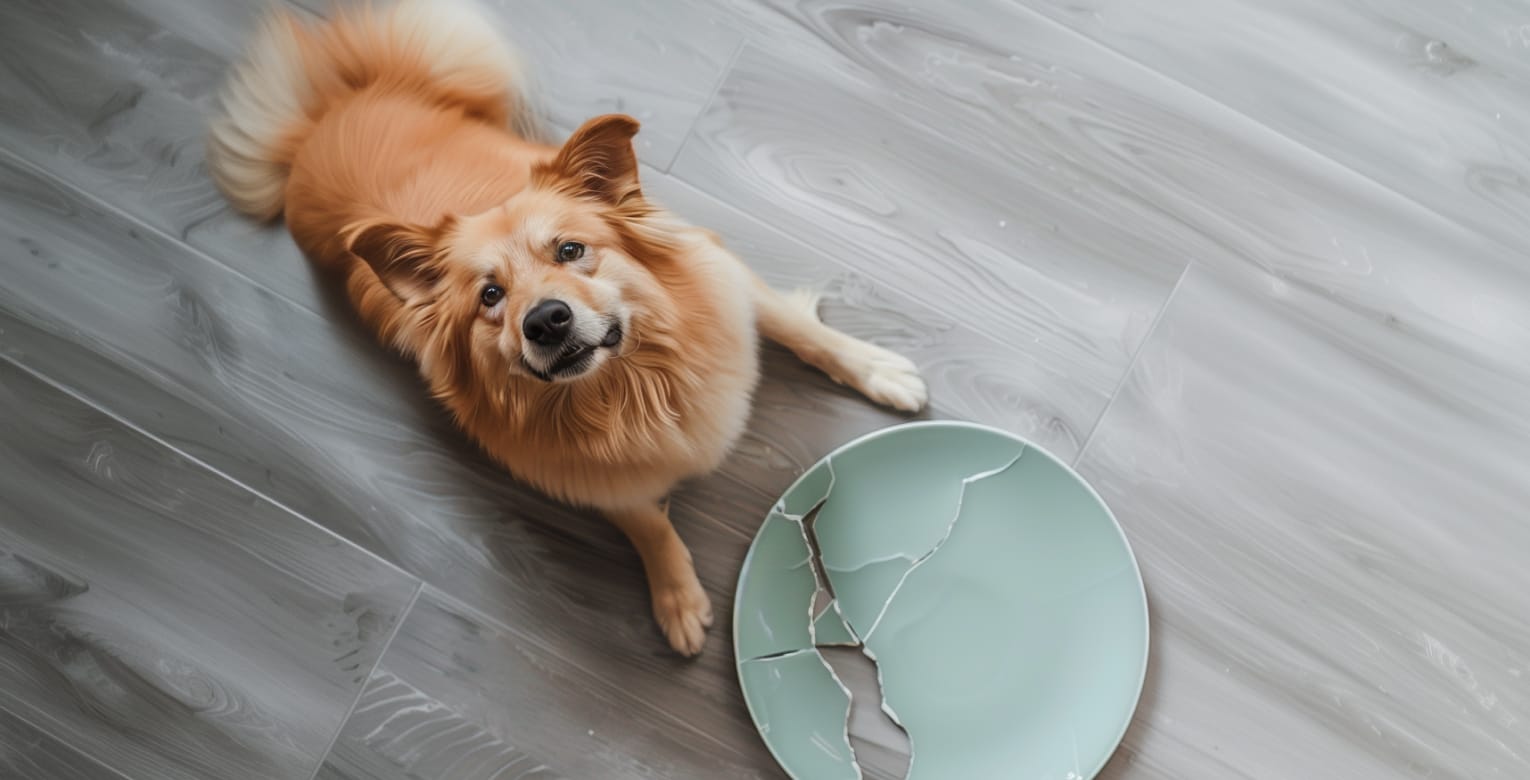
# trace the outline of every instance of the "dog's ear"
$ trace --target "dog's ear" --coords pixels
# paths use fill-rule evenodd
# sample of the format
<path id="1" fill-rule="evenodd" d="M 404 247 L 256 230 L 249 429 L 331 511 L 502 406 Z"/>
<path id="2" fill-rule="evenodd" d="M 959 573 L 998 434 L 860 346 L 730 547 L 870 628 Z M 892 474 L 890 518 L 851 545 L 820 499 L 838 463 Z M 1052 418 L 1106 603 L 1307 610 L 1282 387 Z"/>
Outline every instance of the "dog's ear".
<path id="1" fill-rule="evenodd" d="M 441 271 L 437 259 L 441 239 L 451 227 L 452 221 L 450 216 L 439 225 L 431 227 L 380 220 L 363 221 L 352 225 L 343 234 L 347 249 L 368 264 L 391 292 L 405 303 L 414 303 L 426 297 L 440 278 Z"/>
<path id="2" fill-rule="evenodd" d="M 637 158 L 631 140 L 639 130 L 640 124 L 629 115 L 611 114 L 590 119 L 574 132 L 551 163 L 546 164 L 537 171 L 537 183 L 547 185 L 570 188 L 578 195 L 597 199 L 614 205 L 640 193 Z"/>

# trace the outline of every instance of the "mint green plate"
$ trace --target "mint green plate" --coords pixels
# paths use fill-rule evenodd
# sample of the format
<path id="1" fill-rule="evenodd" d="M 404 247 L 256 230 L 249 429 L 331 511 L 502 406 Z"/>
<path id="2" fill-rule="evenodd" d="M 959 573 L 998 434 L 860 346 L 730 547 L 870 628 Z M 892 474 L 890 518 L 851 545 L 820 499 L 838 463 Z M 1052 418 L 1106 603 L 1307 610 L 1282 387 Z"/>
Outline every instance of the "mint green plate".
<path id="1" fill-rule="evenodd" d="M 910 735 L 912 780 L 1015 778 L 1030 780 L 1091 780 L 1118 745 L 1140 697 L 1148 650 L 1148 614 L 1140 573 L 1121 529 L 1103 501 L 1071 468 L 1036 446 L 1000 430 L 959 422 L 919 422 L 888 428 L 841 446 L 810 469 L 789 488 L 767 517 L 744 562 L 734 605 L 734 642 L 740 680 L 751 716 L 778 762 L 797 780 L 853 780 L 861 776 L 847 738 L 848 693 L 814 648 L 823 645 L 859 645 L 879 666 L 884 709 Z M 814 563 L 802 524 L 818 509 L 809 524 L 820 550 L 821 572 Z"/>

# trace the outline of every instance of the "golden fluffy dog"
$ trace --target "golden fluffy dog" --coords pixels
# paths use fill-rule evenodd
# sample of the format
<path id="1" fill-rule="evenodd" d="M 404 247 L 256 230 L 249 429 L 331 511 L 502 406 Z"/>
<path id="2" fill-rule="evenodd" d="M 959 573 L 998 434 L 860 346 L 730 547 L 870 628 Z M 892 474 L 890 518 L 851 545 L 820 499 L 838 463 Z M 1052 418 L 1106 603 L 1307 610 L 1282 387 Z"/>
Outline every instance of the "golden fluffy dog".
<path id="1" fill-rule="evenodd" d="M 812 295 L 780 295 L 759 280 L 712 235 L 667 213 L 642 195 L 632 140 L 638 122 L 619 115 L 592 118 L 559 148 L 536 142 L 514 58 L 469 4 L 409 1 L 386 9 L 357 8 L 314 27 L 282 14 L 269 19 L 228 82 L 210 132 L 208 159 L 213 176 L 235 207 L 257 218 L 284 217 L 297 243 L 318 264 L 342 279 L 358 313 L 383 341 L 413 358 L 430 390 L 466 432 L 516 477 L 563 501 L 598 509 L 631 538 L 647 570 L 655 616 L 672 647 L 686 655 L 700 651 L 713 615 L 686 548 L 667 518 L 664 499 L 678 481 L 718 467 L 745 426 L 758 373 L 757 332 L 881 403 L 912 412 L 925 404 L 927 390 L 909 360 L 822 325 Z"/>

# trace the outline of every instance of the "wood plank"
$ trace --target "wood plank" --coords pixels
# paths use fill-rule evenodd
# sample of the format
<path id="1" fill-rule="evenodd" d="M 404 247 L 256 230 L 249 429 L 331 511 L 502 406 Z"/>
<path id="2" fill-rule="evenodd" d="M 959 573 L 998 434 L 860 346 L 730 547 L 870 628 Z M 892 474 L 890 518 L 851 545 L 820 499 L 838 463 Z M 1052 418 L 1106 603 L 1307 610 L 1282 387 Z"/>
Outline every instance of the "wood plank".
<path id="1" fill-rule="evenodd" d="M 1013 403 L 1055 430 L 1026 426 L 1012 415 L 990 418 L 1042 439 L 1067 457 L 1083 442 L 1187 258 L 1205 239 L 1162 218 L 1156 209 L 1097 181 L 1044 169 L 1057 159 L 1011 134 L 984 140 L 980 151 L 903 116 L 894 90 L 872 75 L 820 52 L 817 59 L 794 61 L 750 47 L 742 55 L 672 171 L 679 178 L 799 238 L 851 268 L 950 316 L 1009 350 L 1004 388 Z M 998 143 L 1035 162 L 1021 174 L 989 154 Z M 989 370 L 967 362 L 961 369 Z"/>
<path id="2" fill-rule="evenodd" d="M 707 732 L 685 727 L 671 718 L 637 718 L 629 709 L 636 694 L 618 681 L 601 681 L 544 663 L 536 632 L 506 628 L 432 590 L 427 590 L 411 613 L 339 739 L 320 777 L 389 780 L 417 777 L 484 778 L 737 778 L 774 776 L 768 757 L 753 767 L 737 765 Z"/>
<path id="3" fill-rule="evenodd" d="M 500 778 L 504 780 L 555 780 L 559 777 L 546 765 L 460 714 L 457 710 L 432 697 L 389 672 L 379 671 L 369 682 L 343 732 L 314 780 L 411 780 L 422 777 L 468 780 L 475 778 Z M 573 741 L 560 734 L 550 743 L 556 745 Z"/>
<path id="4" fill-rule="evenodd" d="M 880 2 L 779 4 L 799 38 L 809 33 L 818 39 L 817 53 L 791 52 L 801 69 L 759 52 L 744 55 L 673 170 L 678 177 L 820 246 L 840 246 L 837 256 L 881 263 L 900 248 L 883 246 L 880 231 L 897 231 L 914 216 L 878 216 L 878 197 L 922 213 L 952 214 L 925 232 L 946 229 L 989 207 L 1000 193 L 967 200 L 959 184 L 987 193 L 995 176 L 1023 179 L 1040 189 L 1022 200 L 1031 214 L 1061 213 L 1061 226 L 1099 213 L 1126 229 L 1107 258 L 1131 266 L 1171 254 L 1227 269 L 1267 272 L 1286 284 L 1321 293 L 1364 314 L 1495 365 L 1530 372 L 1530 270 L 1519 253 L 1351 170 L 1219 103 L 1034 13 L 1000 0 L 929 9 Z M 876 162 L 859 178 L 897 182 L 866 197 L 867 206 L 826 205 L 851 196 L 836 192 L 832 177 L 811 178 L 814 165 L 829 170 L 862 157 Z M 1086 230 L 1092 243 L 1062 247 L 1061 268 L 1096 262 L 1101 238 Z M 916 175 L 906 162 L 946 157 L 981 160 Z M 906 192 L 941 194 L 934 212 Z M 1015 298 L 1017 310 L 1065 311 Z M 995 255 L 995 269 L 1028 261 Z M 1075 314 L 1063 329 L 1081 327 Z"/>
<path id="5" fill-rule="evenodd" d="M 1523 247 L 1530 235 L 1530 11 L 1517 0 L 1460 3 L 1399 0 L 1296 0 L 1278 3 L 1183 0 L 1173 3 L 1126 3 L 1107 0 L 1022 0 L 1022 4 L 1209 96 L 1436 211 L 1514 247 Z"/>
<path id="6" fill-rule="evenodd" d="M 1524 507 L 1530 504 L 1530 410 L 1525 379 L 1484 368 L 1466 357 L 1357 315 L 1315 294 L 1240 279 L 1236 284 L 1194 268 L 1080 463 L 1127 529 L 1148 583 L 1154 630 L 1152 669 L 1137 720 L 1106 778 L 1464 777 L 1505 778 L 1530 776 L 1530 623 L 1530 575 L 1521 559 L 1530 542 Z"/>
<path id="7" fill-rule="evenodd" d="M 300 777 L 317 765 L 416 590 L 416 580 L 313 525 L 291 515 L 4 361 L 0 361 L 0 517 L 0 578 L 4 578 L 4 617 L 0 631 L 0 702 L 92 758 L 129 775 L 164 778 Z"/>
<path id="8" fill-rule="evenodd" d="M 122 775 L 88 758 L 59 740 L 52 737 L 11 713 L 0 708 L 0 777 L 22 780 L 125 780 Z"/>
<path id="9" fill-rule="evenodd" d="M 507 38 L 513 42 L 525 60 L 541 110 L 552 126 L 570 132 L 591 117 L 609 113 L 629 113 L 643 124 L 634 142 L 641 160 L 658 168 L 667 169 L 746 35 L 714 11 L 706 0 L 667 0 L 663 4 L 613 3 L 608 0 L 565 0 L 553 4 L 542 0 L 507 0 L 489 7 Z"/>

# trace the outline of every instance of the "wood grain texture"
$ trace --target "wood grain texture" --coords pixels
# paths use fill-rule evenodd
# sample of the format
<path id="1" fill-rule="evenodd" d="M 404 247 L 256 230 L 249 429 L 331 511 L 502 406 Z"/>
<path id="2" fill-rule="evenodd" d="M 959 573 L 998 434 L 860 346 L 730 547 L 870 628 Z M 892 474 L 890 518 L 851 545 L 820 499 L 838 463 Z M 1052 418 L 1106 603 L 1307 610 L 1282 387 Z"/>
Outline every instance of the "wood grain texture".
<path id="1" fill-rule="evenodd" d="M 664 3 L 613 3 L 608 0 L 567 0 L 553 4 L 540 0 L 502 0 L 489 8 L 526 62 L 538 106 L 551 125 L 568 133 L 593 116 L 610 113 L 629 113 L 642 123 L 642 132 L 633 140 L 641 161 L 666 170 L 746 36 L 703 0 L 668 0 Z"/>
<path id="2" fill-rule="evenodd" d="M 792 237 L 673 178 L 649 173 L 644 182 L 645 194 L 696 224 L 709 226 L 723 234 L 726 244 L 767 281 L 781 289 L 811 289 L 823 293 L 822 316 L 831 325 L 910 357 L 918 364 L 931 388 L 933 415 L 981 420 L 1026 433 L 1034 440 L 1060 453 L 1074 453 L 1079 443 L 1075 424 L 1094 410 L 1083 404 L 1047 403 L 1047 391 L 1055 389 L 1030 364 L 1026 349 L 988 337 L 982 320 L 929 297 L 900 290 L 876 274 L 859 271 L 802 240 Z M 761 414 L 761 425 L 794 424 L 793 419 Z M 801 431 L 782 431 L 788 437 L 801 436 Z"/>
<path id="3" fill-rule="evenodd" d="M 416 580 L 153 442 L 5 361 L 0 361 L 0 581 L 0 702 L 98 761 L 132 776 L 167 778 L 297 777 L 312 770 L 340 725 L 417 587 Z"/>
<path id="4" fill-rule="evenodd" d="M 212 7 L 169 0 L 136 3 L 66 0 L 60 3 L 23 1 L 0 5 L 0 106 L 0 146 L 111 208 L 130 214 L 148 227 L 139 229 L 185 239 L 203 223 L 230 210 L 204 171 L 203 146 L 207 116 L 228 64 L 238 55 L 261 7 L 257 4 L 225 3 Z M 263 252 L 276 240 L 291 244 L 280 227 L 249 227 L 255 245 L 213 245 L 218 260 L 313 310 L 324 305 L 307 265 L 296 251 Z"/>
<path id="5" fill-rule="evenodd" d="M 51 736 L 4 709 L 0 709 L 0 778 L 7 780 L 124 780 L 124 776 L 99 763 L 92 761 L 60 740 Z"/>
<path id="6" fill-rule="evenodd" d="M 1521 252 L 1304 146 L 1237 111 L 1018 5 L 996 0 L 920 9 L 890 2 L 783 1 L 771 7 L 818 43 L 817 60 L 855 63 L 840 69 L 816 68 L 815 78 L 846 85 L 821 100 L 836 115 L 846 110 L 834 95 L 854 94 L 930 131 L 965 155 L 1048 181 L 1054 170 L 1068 173 L 1037 196 L 1041 202 L 1074 203 L 1080 191 L 1115 200 L 1110 216 L 1150 248 L 1161 235 L 1186 259 L 1234 272 L 1264 272 L 1479 360 L 1515 371 L 1530 371 L 1530 307 L 1522 306 L 1513 291 L 1530 289 L 1530 273 Z M 707 147 L 693 141 L 673 171 L 722 198 L 736 201 L 746 176 L 713 178 L 714 162 L 688 160 Z M 772 145 L 782 141 L 728 113 L 726 82 L 713 109 L 724 132 L 748 149 L 751 134 Z M 747 96 L 799 94 L 802 88 L 769 80 L 772 65 L 762 65 L 759 85 L 743 86 L 748 70 L 731 77 Z M 1153 253 L 1124 246 L 1121 262 L 1147 262 Z M 1508 147 L 1484 160 L 1511 163 L 1514 153 Z M 727 161 L 737 151 L 730 148 L 706 154 Z M 1391 137 L 1378 132 L 1371 145 L 1387 147 Z M 1377 89 L 1406 90 L 1409 84 L 1384 82 Z M 891 154 L 881 165 L 901 166 Z M 864 126 L 884 128 L 887 117 Z M 794 50 L 797 61 L 814 57 Z M 1248 89 L 1264 85 L 1250 77 Z"/>
<path id="7" fill-rule="evenodd" d="M 1442 214 L 1517 248 L 1530 239 L 1530 58 L 1530 9 L 1514 0 L 1462 3 L 1397 0 L 1298 0 L 1278 3 L 1220 2 L 1131 3 L 1102 0 L 1020 0 L 1025 5 L 1223 103 Z"/>
<path id="8" fill-rule="evenodd" d="M 908 292 L 929 308 L 959 312 L 970 329 L 1016 353 L 1006 364 L 1024 378 L 1026 418 L 1040 426 L 1017 428 L 1068 457 L 1080 446 L 1187 259 L 1185 245 L 1198 237 L 1158 219 L 1154 209 L 1123 201 L 1111 187 L 1094 186 L 1067 173 L 1047 173 L 1051 160 L 1019 139 L 1010 146 L 1016 156 L 1031 156 L 1035 167 L 1021 169 L 979 154 L 903 113 L 895 90 L 858 68 L 794 61 L 751 47 L 743 52 L 672 170 L 673 175 L 804 240 L 861 273 Z M 1184 233 L 1185 243 L 1156 239 Z"/>
<path id="9" fill-rule="evenodd" d="M 733 778 L 770 776 L 768 765 L 742 766 L 707 732 L 669 717 L 641 718 L 631 709 L 633 691 L 615 681 L 605 681 L 546 665 L 537 632 L 504 627 L 434 591 L 426 591 L 404 624 L 334 749 L 320 778 L 529 778 Z M 577 697 L 601 701 L 605 706 L 573 709 L 566 702 Z"/>
<path id="10" fill-rule="evenodd" d="M 1530 576 L 1522 558 L 1530 543 L 1524 508 L 1529 505 L 1530 385 L 1309 294 L 1274 283 L 1233 283 L 1193 269 L 1081 461 L 1081 469 L 1114 508 L 1131 539 L 1148 585 L 1154 624 L 1151 676 L 1137 719 L 1107 778 L 1396 778 L 1409 777 L 1512 778 L 1530 776 Z"/>
<path id="11" fill-rule="evenodd" d="M 315 780 L 411 780 L 415 778 L 499 778 L 506 780 L 556 780 L 559 776 L 542 763 L 460 714 L 453 708 L 415 688 L 390 672 L 380 671 L 371 678 L 341 736 L 318 773 Z"/>

